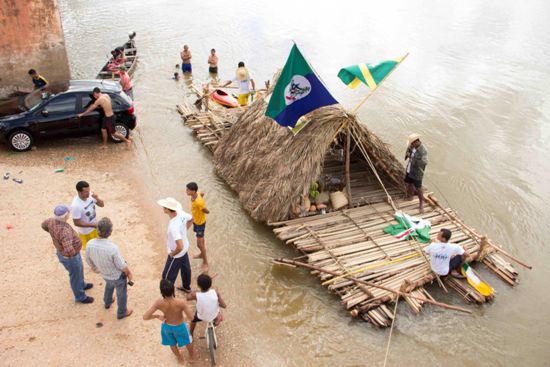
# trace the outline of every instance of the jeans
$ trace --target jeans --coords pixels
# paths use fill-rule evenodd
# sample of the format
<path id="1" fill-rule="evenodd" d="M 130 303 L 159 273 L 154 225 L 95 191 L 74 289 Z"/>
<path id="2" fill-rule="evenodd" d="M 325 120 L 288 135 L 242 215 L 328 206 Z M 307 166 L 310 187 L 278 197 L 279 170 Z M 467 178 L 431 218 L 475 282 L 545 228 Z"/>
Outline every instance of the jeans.
<path id="1" fill-rule="evenodd" d="M 111 304 L 113 297 L 113 293 L 116 287 L 117 309 L 117 318 L 120 319 L 126 317 L 127 307 L 127 278 L 125 273 L 121 273 L 120 278 L 116 280 L 112 280 L 104 279 L 105 283 L 104 302 L 105 306 L 109 306 Z"/>
<path id="2" fill-rule="evenodd" d="M 182 283 L 182 287 L 187 290 L 190 290 L 191 278 L 191 268 L 189 260 L 188 253 L 185 254 L 185 255 L 179 258 L 175 258 L 168 256 L 162 275 L 162 278 L 171 281 L 174 285 L 177 278 L 179 272 L 181 272 Z"/>
<path id="3" fill-rule="evenodd" d="M 66 258 L 61 255 L 62 254 L 58 252 L 56 253 L 60 263 L 62 264 L 69 273 L 70 285 L 74 295 L 76 302 L 81 302 L 87 298 L 85 293 L 84 288 L 86 284 L 84 280 L 83 267 L 82 259 L 80 253 L 79 253 L 71 258 Z"/>

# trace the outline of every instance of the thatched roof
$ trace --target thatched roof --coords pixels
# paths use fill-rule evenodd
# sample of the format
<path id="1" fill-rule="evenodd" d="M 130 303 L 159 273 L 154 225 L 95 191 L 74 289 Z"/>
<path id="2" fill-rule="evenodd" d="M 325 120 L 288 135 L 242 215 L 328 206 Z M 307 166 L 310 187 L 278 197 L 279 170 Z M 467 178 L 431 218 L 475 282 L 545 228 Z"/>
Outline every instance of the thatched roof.
<path id="1" fill-rule="evenodd" d="M 306 193 L 311 183 L 317 179 L 321 173 L 325 155 L 339 133 L 347 131 L 342 129 L 349 127 L 357 133 L 351 135 L 353 140 L 360 139 L 373 161 L 377 163 L 377 172 L 394 185 L 401 186 L 402 166 L 392 154 L 385 144 L 356 120 L 355 116 L 349 114 L 339 105 L 324 107 L 317 110 L 307 116 L 312 120 L 295 137 L 289 129 L 282 127 L 264 115 L 267 105 L 263 98 L 256 101 L 239 116 L 236 123 L 223 135 L 216 148 L 214 155 L 216 170 L 238 194 L 242 204 L 254 219 L 264 222 L 288 219 L 288 215 L 300 202 L 302 195 Z"/>

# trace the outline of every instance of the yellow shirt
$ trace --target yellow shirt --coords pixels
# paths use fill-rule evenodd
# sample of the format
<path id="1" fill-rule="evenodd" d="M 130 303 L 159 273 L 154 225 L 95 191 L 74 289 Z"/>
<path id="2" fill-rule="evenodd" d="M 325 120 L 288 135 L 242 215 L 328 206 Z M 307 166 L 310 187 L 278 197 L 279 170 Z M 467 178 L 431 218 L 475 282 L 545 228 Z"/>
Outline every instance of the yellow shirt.
<path id="1" fill-rule="evenodd" d="M 203 210 L 205 206 L 205 202 L 201 195 L 198 192 L 195 200 L 192 200 L 192 210 L 193 222 L 198 225 L 203 225 L 206 221 L 206 214 L 201 210 Z"/>

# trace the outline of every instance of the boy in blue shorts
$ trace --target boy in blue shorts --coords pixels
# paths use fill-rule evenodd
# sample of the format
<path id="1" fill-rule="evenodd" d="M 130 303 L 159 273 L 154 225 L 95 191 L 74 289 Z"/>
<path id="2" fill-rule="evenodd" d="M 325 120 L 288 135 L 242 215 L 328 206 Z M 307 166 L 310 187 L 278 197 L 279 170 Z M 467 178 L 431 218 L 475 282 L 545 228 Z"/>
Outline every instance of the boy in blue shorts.
<path id="1" fill-rule="evenodd" d="M 191 361 L 195 359 L 195 355 L 192 343 L 192 339 L 184 319 L 183 312 L 190 321 L 194 316 L 184 299 L 176 299 L 174 285 L 168 280 L 164 279 L 160 281 L 160 291 L 163 298 L 157 300 L 149 310 L 143 316 L 144 320 L 158 319 L 162 321 L 161 331 L 162 345 L 169 346 L 180 363 L 184 363 L 183 352 L 178 348 L 186 347 L 189 353 L 189 358 Z M 161 311 L 163 315 L 155 314 L 157 310 Z"/>

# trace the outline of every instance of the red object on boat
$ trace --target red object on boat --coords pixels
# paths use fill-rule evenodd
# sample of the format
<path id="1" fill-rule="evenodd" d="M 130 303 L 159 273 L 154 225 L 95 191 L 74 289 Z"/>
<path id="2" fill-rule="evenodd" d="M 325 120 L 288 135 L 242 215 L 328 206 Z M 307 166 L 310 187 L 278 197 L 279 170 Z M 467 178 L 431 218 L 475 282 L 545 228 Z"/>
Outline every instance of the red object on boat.
<path id="1" fill-rule="evenodd" d="M 237 99 L 222 90 L 219 89 L 215 89 L 210 95 L 211 98 L 216 102 L 224 106 L 229 107 L 239 107 Z"/>

